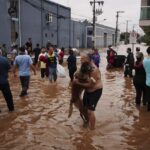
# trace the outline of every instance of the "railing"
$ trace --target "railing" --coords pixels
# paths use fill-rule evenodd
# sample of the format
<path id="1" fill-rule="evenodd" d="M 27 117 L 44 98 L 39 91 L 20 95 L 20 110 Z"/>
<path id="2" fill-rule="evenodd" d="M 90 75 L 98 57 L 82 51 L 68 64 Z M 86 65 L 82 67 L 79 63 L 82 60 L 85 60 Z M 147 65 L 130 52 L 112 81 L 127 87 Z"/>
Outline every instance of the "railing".
<path id="1" fill-rule="evenodd" d="M 141 13 L 140 20 L 150 20 L 150 6 L 142 6 L 141 9 Z"/>

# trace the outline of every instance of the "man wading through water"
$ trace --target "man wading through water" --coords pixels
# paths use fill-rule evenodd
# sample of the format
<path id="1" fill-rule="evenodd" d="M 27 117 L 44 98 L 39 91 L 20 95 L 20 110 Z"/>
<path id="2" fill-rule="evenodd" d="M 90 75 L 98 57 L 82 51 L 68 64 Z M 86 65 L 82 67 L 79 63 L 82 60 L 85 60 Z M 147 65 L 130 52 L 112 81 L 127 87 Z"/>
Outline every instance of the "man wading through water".
<path id="1" fill-rule="evenodd" d="M 96 121 L 95 113 L 94 112 L 97 104 L 101 96 L 102 92 L 103 85 L 102 84 L 101 77 L 101 73 L 100 71 L 95 64 L 91 61 L 89 56 L 88 55 L 81 57 L 81 63 L 83 63 L 88 62 L 90 66 L 91 64 L 92 70 L 90 74 L 90 78 L 92 78 L 96 81 L 94 82 L 93 83 L 91 79 L 88 83 L 83 83 L 79 82 L 79 80 L 78 79 L 74 79 L 74 80 L 76 83 L 77 84 L 84 88 L 85 90 L 83 98 L 83 103 L 84 107 L 86 107 L 88 111 L 87 110 L 88 115 L 87 113 L 88 119 L 88 124 L 91 130 L 95 129 L 95 125 Z"/>

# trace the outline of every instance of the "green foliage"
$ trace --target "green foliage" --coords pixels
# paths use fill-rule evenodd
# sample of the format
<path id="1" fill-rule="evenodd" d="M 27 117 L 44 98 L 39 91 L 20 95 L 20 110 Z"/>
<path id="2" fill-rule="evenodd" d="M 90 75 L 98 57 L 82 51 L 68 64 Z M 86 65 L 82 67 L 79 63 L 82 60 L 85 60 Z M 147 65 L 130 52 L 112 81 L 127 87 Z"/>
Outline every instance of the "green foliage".
<path id="1" fill-rule="evenodd" d="M 128 32 L 129 33 L 123 32 L 120 34 L 120 41 L 124 41 L 126 42 L 124 43 L 128 44 L 126 43 L 129 43 L 129 39 L 130 33 Z M 127 35 L 127 39 L 126 38 L 126 33 Z M 125 40 L 128 40 L 126 41 Z"/>

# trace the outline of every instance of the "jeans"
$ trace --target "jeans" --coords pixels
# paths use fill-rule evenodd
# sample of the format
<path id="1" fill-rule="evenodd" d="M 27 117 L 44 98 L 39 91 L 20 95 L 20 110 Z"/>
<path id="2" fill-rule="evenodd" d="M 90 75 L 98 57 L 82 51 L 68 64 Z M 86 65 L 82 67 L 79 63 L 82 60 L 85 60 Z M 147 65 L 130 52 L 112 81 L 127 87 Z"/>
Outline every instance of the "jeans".
<path id="1" fill-rule="evenodd" d="M 14 106 L 12 94 L 10 88 L 9 83 L 5 83 L 7 84 L 0 84 L 0 90 L 1 90 L 7 104 L 7 106 L 9 110 L 9 111 L 13 111 L 14 110 Z"/>
<path id="2" fill-rule="evenodd" d="M 55 82 L 57 79 L 57 68 L 51 67 L 49 67 L 49 79 L 52 83 L 53 80 Z"/>
<path id="3" fill-rule="evenodd" d="M 29 87 L 30 76 L 20 76 L 20 80 L 22 88 L 22 92 L 21 93 L 27 94 L 27 91 Z"/>

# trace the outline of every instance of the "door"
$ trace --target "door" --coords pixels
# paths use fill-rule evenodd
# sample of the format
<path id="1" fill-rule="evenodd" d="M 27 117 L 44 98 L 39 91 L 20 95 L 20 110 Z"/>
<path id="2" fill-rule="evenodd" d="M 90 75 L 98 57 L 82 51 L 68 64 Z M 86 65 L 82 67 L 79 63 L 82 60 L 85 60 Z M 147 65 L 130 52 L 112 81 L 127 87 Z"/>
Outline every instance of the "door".
<path id="1" fill-rule="evenodd" d="M 107 33 L 104 33 L 104 47 L 107 47 Z"/>

